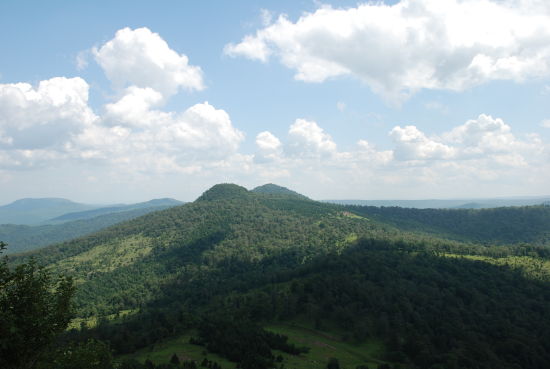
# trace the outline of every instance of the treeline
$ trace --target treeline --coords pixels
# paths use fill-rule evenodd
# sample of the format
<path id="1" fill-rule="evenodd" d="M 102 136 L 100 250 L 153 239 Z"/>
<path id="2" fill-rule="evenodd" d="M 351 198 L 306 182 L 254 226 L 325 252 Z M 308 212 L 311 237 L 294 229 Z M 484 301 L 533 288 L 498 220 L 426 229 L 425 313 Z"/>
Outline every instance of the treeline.
<path id="1" fill-rule="evenodd" d="M 239 368 L 246 369 L 266 369 L 274 367 L 276 362 L 282 362 L 282 356 L 275 357 L 272 350 L 278 350 L 293 355 L 297 355 L 310 351 L 305 347 L 297 347 L 287 342 L 288 337 L 267 331 L 251 321 L 236 317 L 229 317 L 219 314 L 202 317 L 197 327 L 199 337 L 191 339 L 191 343 L 205 346 L 209 352 L 213 352 L 225 357 L 231 361 L 239 363 Z"/>
<path id="2" fill-rule="evenodd" d="M 404 230 L 434 234 L 440 237 L 485 244 L 496 244 L 534 243 L 542 245 L 550 244 L 550 207 L 546 205 L 535 206 L 505 207 L 486 209 L 423 209 L 391 207 L 357 206 L 350 205 L 345 207 L 355 213 L 370 217 L 382 222 L 394 225 L 400 229 Z"/>

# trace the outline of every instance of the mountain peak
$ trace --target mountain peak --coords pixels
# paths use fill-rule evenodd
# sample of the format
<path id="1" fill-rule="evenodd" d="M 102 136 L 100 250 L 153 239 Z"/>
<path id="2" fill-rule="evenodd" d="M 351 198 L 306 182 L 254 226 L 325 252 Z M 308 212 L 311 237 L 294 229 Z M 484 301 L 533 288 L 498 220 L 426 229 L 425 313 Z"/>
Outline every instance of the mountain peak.
<path id="1" fill-rule="evenodd" d="M 307 197 L 287 188 L 275 184 L 269 183 L 257 187 L 250 191 L 257 193 L 272 194 L 288 195 L 297 196 L 303 198 L 307 198 Z"/>
<path id="2" fill-rule="evenodd" d="M 226 183 L 217 184 L 212 187 L 203 193 L 196 201 L 211 201 L 227 199 L 240 198 L 247 195 L 249 191 L 245 188 L 236 184 Z"/>

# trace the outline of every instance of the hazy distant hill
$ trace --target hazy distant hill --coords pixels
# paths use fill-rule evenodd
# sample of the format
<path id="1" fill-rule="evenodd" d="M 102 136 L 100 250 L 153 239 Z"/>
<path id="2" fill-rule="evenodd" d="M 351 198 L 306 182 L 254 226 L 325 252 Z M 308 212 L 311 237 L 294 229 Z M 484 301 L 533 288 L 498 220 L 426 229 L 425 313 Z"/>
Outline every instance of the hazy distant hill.
<path id="1" fill-rule="evenodd" d="M 98 206 L 76 203 L 66 199 L 58 198 L 25 198 L 0 207 L 0 224 L 36 224 L 49 219 L 71 212 L 90 210 L 98 207 Z"/>
<path id="2" fill-rule="evenodd" d="M 155 207 L 167 207 L 180 205 L 184 202 L 169 198 L 165 198 L 161 199 L 155 199 L 145 202 L 127 205 L 121 205 L 106 207 L 83 211 L 67 213 L 57 217 L 47 220 L 52 223 L 71 221 L 82 219 L 87 219 L 99 216 L 100 215 L 139 209 Z"/>
<path id="3" fill-rule="evenodd" d="M 550 197 L 526 197 L 524 198 L 506 198 L 472 199 L 437 199 L 415 200 L 323 200 L 324 202 L 348 205 L 353 205 L 368 206 L 413 208 L 426 209 L 431 208 L 435 209 L 444 208 L 488 208 L 512 206 L 522 206 L 539 205 L 550 201 Z"/>
<path id="4" fill-rule="evenodd" d="M 161 201 L 153 200 L 149 202 L 138 204 L 137 208 L 124 211 L 117 210 L 113 212 L 92 217 L 91 213 L 84 212 L 87 217 L 80 215 L 81 219 L 71 221 L 67 221 L 59 224 L 50 224 L 33 226 L 8 224 L 0 225 L 0 240 L 6 242 L 9 246 L 6 251 L 7 254 L 11 254 L 33 250 L 52 244 L 62 242 L 92 233 L 121 222 L 136 218 L 149 213 L 166 209 L 181 203 L 179 201 L 166 199 Z M 164 203 L 166 205 L 155 205 Z M 147 207 L 145 204 L 152 205 Z M 104 210 L 105 208 L 97 210 Z"/>

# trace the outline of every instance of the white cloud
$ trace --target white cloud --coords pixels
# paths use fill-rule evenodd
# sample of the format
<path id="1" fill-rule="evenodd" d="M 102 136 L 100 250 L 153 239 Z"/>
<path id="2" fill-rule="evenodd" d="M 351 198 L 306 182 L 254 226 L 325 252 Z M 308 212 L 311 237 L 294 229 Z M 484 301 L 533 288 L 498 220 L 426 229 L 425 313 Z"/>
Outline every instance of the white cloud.
<path id="1" fill-rule="evenodd" d="M 164 114 L 158 111 L 152 111 L 151 108 L 161 105 L 163 101 L 162 95 L 157 91 L 151 88 L 141 88 L 134 86 L 130 86 L 126 90 L 124 95 L 117 101 L 105 106 L 106 113 L 104 119 L 112 124 L 118 124 L 136 126 L 145 126 L 159 123 L 162 119 L 159 117 Z"/>
<path id="2" fill-rule="evenodd" d="M 266 131 L 257 137 L 258 152 L 254 158 L 253 173 L 268 179 L 289 178 L 307 188 L 313 197 L 326 198 L 338 192 L 348 197 L 364 198 L 383 197 L 441 197 L 456 196 L 473 197 L 518 194 L 518 189 L 526 189 L 540 193 L 544 192 L 550 177 L 550 147 L 536 133 L 519 137 L 513 134 L 511 127 L 501 119 L 482 114 L 480 116 L 439 135 L 428 135 L 415 126 L 395 127 L 389 133 L 393 143 L 391 149 L 380 149 L 365 139 L 358 140 L 356 147 L 348 151 L 338 151 L 334 142 L 317 123 L 299 119 L 290 127 L 287 139 L 282 142 Z M 265 160 L 266 153 L 272 153 L 271 160 Z"/>
<path id="3" fill-rule="evenodd" d="M 5 84 L 0 84 L 0 148 L 27 150 L 44 149 L 63 150 L 64 143 L 85 127 L 92 125 L 97 118 L 88 105 L 88 84 L 80 77 L 72 78 L 58 77 L 47 80 L 41 81 L 36 88 L 27 83 Z"/>
<path id="4" fill-rule="evenodd" d="M 418 130 L 415 126 L 407 126 L 403 128 L 398 126 L 392 129 L 390 133 L 395 145 L 395 158 L 398 160 L 412 160 L 449 159 L 454 156 L 454 152 L 453 148 L 429 138 L 422 132 Z"/>
<path id="5" fill-rule="evenodd" d="M 342 112 L 347 108 L 346 103 L 339 101 L 338 101 L 336 105 L 338 111 Z"/>
<path id="6" fill-rule="evenodd" d="M 460 126 L 456 127 L 450 132 L 445 134 L 446 141 L 461 145 L 462 149 L 462 154 L 467 156 L 474 155 L 481 155 L 490 153 L 509 152 L 517 142 L 515 137 L 511 132 L 511 127 L 504 123 L 502 119 L 496 118 L 483 114 L 481 114 L 477 119 L 471 120 Z"/>
<path id="7" fill-rule="evenodd" d="M 177 171 L 190 167 L 199 168 L 202 164 L 212 161 L 224 159 L 236 153 L 245 136 L 232 125 L 229 115 L 223 110 L 215 108 L 207 102 L 195 105 L 180 113 L 144 109 L 139 115 L 130 109 L 126 109 L 126 101 L 139 97 L 148 98 L 155 95 L 148 95 L 149 91 L 141 89 L 132 89 L 129 96 L 125 96 L 118 102 L 108 107 L 104 126 L 94 126 L 84 131 L 76 140 L 76 147 L 80 149 L 81 156 L 86 159 L 106 160 L 136 168 L 166 171 L 172 170 Z M 116 120 L 108 121 L 115 116 Z M 117 110 L 113 106 L 122 108 Z"/>
<path id="8" fill-rule="evenodd" d="M 294 156 L 311 157 L 323 157 L 329 155 L 331 155 L 336 152 L 336 145 L 330 136 L 331 135 L 326 134 L 322 128 L 318 126 L 316 122 L 303 119 L 297 119 L 294 124 L 291 125 L 288 132 L 289 136 L 289 142 L 285 147 L 285 151 Z"/>
<path id="9" fill-rule="evenodd" d="M 282 144 L 280 140 L 270 132 L 266 131 L 259 133 L 256 137 L 256 145 L 258 149 L 256 154 L 254 156 L 254 161 L 258 163 L 269 162 L 279 160 L 282 153 Z"/>
<path id="10" fill-rule="evenodd" d="M 546 119 L 542 121 L 540 125 L 545 128 L 550 128 L 550 119 Z"/>
<path id="11" fill-rule="evenodd" d="M 116 89 L 121 90 L 132 85 L 142 88 L 151 88 L 162 93 L 166 97 L 174 94 L 181 88 L 192 90 L 202 90 L 204 86 L 201 67 L 189 65 L 188 57 L 175 51 L 156 33 L 151 32 L 148 28 L 140 28 L 133 30 L 129 28 L 125 28 L 116 32 L 115 37 L 100 47 L 92 50 L 96 60 Z"/>
<path id="12" fill-rule="evenodd" d="M 458 91 L 493 80 L 506 80 L 521 81 L 532 78 L 550 76 L 550 10 L 544 1 L 436 0 L 403 0 L 397 4 L 389 6 L 379 2 L 358 5 L 356 8 L 340 9 L 324 6 L 312 13 L 305 13 L 294 23 L 282 14 L 274 23 L 244 37 L 240 43 L 226 45 L 225 53 L 231 56 L 240 56 L 265 62 L 274 54 L 284 65 L 296 71 L 295 78 L 308 82 L 322 82 L 330 78 L 349 75 L 357 77 L 387 99 L 397 103 L 420 89 L 445 89 Z"/>

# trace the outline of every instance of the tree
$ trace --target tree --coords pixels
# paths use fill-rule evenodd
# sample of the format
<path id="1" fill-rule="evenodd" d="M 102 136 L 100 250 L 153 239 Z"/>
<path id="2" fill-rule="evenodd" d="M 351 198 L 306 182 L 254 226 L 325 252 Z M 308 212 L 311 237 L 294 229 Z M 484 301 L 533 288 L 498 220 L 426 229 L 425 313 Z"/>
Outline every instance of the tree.
<path id="1" fill-rule="evenodd" d="M 180 363 L 180 361 L 177 355 L 177 354 L 174 353 L 171 358 L 170 361 L 171 364 L 179 365 Z"/>
<path id="2" fill-rule="evenodd" d="M 58 348 L 45 355 L 44 359 L 37 365 L 37 369 L 113 369 L 112 355 L 108 345 L 100 341 L 91 339 L 82 343 L 73 343 Z"/>
<path id="3" fill-rule="evenodd" d="M 33 259 L 14 268 L 9 268 L 7 257 L 3 257 L 0 262 L 0 367 L 15 369 L 30 369 L 35 367 L 37 362 L 59 334 L 65 330 L 72 316 L 72 308 L 71 299 L 74 294 L 75 289 L 73 281 L 70 277 L 62 276 L 53 279 L 50 273 Z M 8 245 L 0 241 L 0 254 Z"/>
<path id="4" fill-rule="evenodd" d="M 330 358 L 327 364 L 327 369 L 339 369 L 340 367 L 338 359 L 334 358 Z"/>

